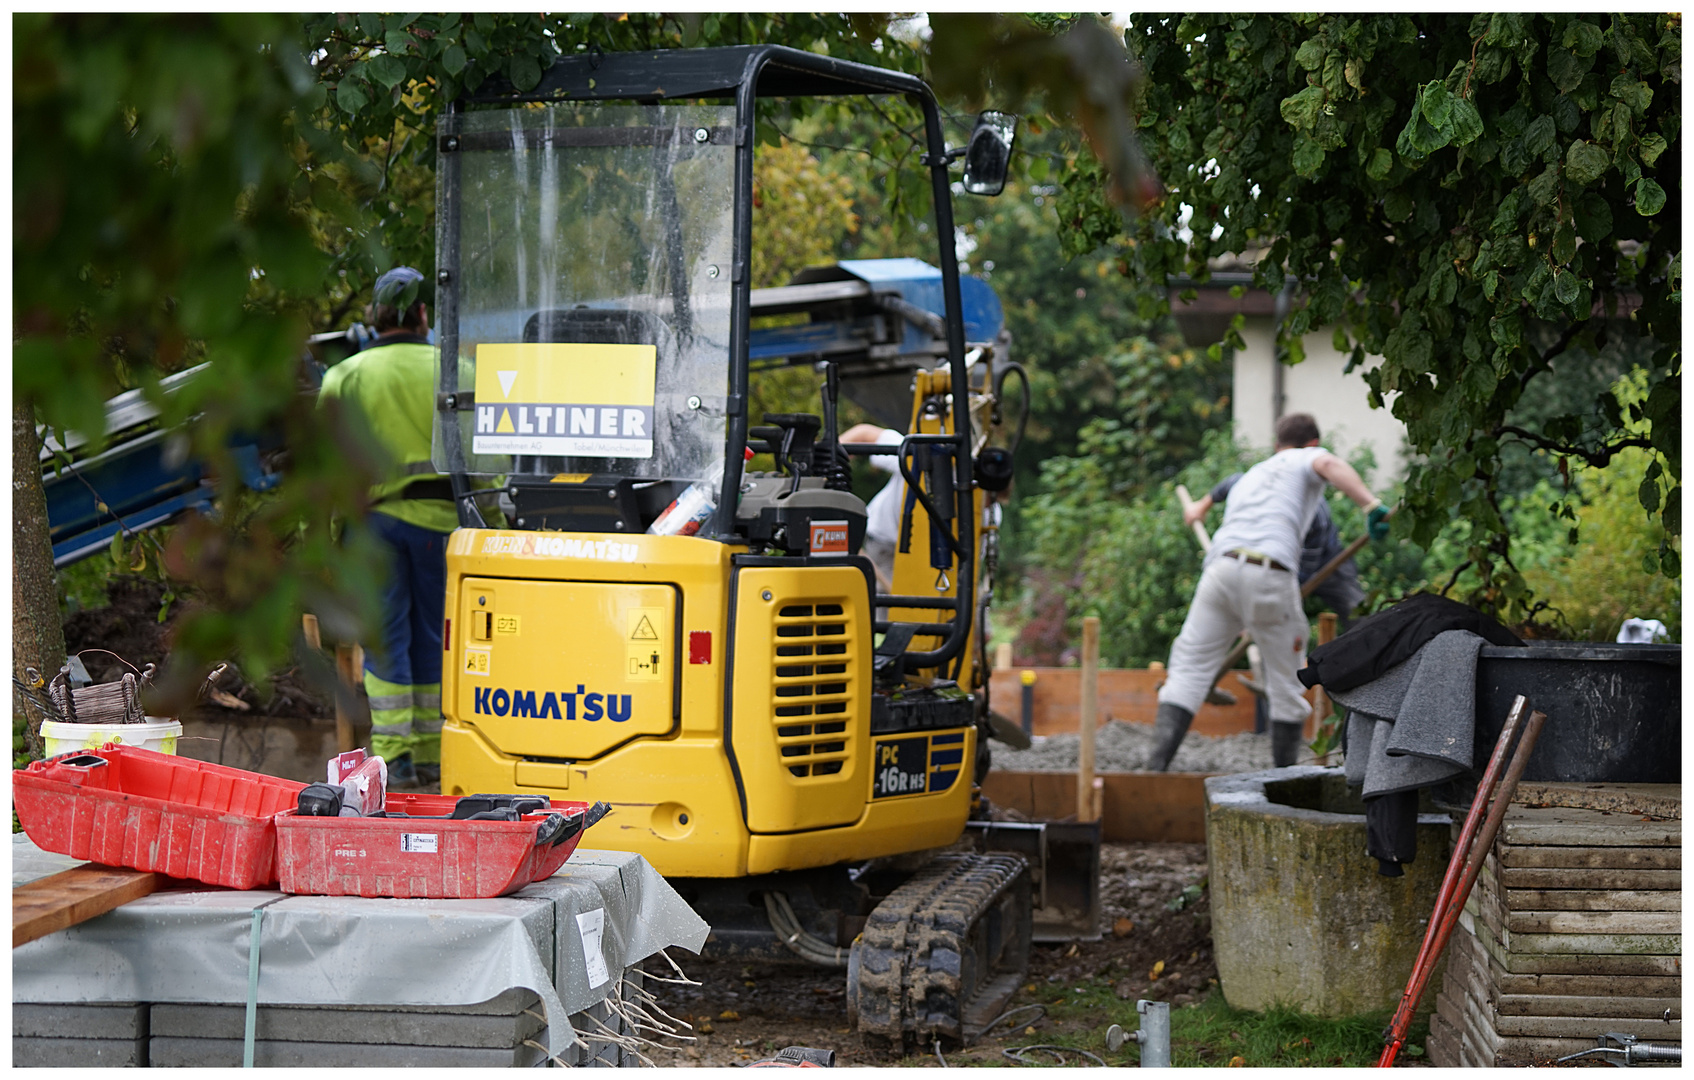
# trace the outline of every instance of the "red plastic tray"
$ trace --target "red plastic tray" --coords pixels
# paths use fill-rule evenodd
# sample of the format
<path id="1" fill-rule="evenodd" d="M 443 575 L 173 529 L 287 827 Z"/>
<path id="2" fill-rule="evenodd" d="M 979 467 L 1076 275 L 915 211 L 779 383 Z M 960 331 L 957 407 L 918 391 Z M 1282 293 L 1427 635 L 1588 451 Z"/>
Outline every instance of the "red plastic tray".
<path id="1" fill-rule="evenodd" d="M 305 784 L 120 744 L 35 763 L 13 774 L 13 800 L 20 821 L 31 840 L 42 849 L 106 865 L 126 867 L 243 890 L 271 885 L 277 881 L 275 815 L 292 808 Z M 93 758 L 105 764 L 69 764 Z"/>
<path id="2" fill-rule="evenodd" d="M 290 812 L 277 817 L 278 868 L 283 892 L 316 895 L 415 898 L 488 898 L 505 895 L 554 874 L 577 848 L 583 830 L 557 844 L 538 844 L 537 829 L 548 813 L 540 810 L 517 822 L 430 820 L 398 818 L 299 816 Z M 388 795 L 384 809 L 413 815 L 449 815 L 457 801 L 456 797 L 421 794 Z M 586 812 L 587 803 L 549 800 L 553 812 Z"/>

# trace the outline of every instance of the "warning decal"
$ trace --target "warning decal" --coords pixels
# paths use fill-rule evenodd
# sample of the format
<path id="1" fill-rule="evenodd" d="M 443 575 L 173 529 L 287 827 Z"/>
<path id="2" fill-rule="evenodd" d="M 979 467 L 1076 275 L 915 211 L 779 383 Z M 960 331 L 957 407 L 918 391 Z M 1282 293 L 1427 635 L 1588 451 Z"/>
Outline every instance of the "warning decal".
<path id="1" fill-rule="evenodd" d="M 659 681 L 666 674 L 661 669 L 662 652 L 660 630 L 664 625 L 663 610 L 659 608 L 633 608 L 628 613 L 628 634 L 626 644 L 626 680 L 633 682 Z"/>
<path id="2" fill-rule="evenodd" d="M 465 664 L 463 669 L 466 674 L 476 676 L 489 677 L 491 667 L 491 653 L 489 649 L 467 648 L 465 654 Z"/>
<path id="3" fill-rule="evenodd" d="M 491 343 L 477 346 L 476 402 L 472 452 L 479 454 L 524 454 L 632 458 L 652 457 L 657 348 L 651 345 L 552 343 Z"/>

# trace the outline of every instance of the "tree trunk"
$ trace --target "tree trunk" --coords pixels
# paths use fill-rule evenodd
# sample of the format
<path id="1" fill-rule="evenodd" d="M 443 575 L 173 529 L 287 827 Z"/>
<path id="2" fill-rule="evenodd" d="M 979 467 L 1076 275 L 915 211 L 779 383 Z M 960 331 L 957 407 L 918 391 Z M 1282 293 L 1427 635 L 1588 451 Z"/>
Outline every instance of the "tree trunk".
<path id="1" fill-rule="evenodd" d="M 14 676 L 28 684 L 25 668 L 34 668 L 44 680 L 51 680 L 65 662 L 66 651 L 55 579 L 46 502 L 39 466 L 40 441 L 36 432 L 33 405 L 25 400 L 14 399 L 13 442 Z M 39 756 L 41 745 L 39 727 L 42 717 L 40 710 L 26 706 L 14 686 L 14 710 L 27 716 L 29 748 L 33 756 Z M 45 697 L 45 686 L 39 692 Z"/>

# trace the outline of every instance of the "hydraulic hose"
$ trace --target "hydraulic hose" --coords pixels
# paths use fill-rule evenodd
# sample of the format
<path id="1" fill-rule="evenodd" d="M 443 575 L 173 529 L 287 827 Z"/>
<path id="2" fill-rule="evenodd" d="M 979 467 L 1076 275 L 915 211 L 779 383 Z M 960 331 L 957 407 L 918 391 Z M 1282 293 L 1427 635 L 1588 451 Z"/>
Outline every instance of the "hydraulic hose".
<path id="1" fill-rule="evenodd" d="M 807 961 L 821 966 L 843 968 L 847 966 L 849 950 L 828 943 L 805 930 L 800 923 L 785 894 L 767 890 L 763 895 L 768 918 L 773 929 L 786 947 Z"/>

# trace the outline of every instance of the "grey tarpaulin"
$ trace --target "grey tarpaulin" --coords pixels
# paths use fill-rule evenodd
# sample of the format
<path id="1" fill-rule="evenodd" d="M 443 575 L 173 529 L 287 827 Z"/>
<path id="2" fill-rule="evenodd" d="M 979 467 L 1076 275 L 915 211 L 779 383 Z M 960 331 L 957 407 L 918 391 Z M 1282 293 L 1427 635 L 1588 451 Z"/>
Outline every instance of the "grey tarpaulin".
<path id="1" fill-rule="evenodd" d="M 1475 675 L 1477 655 L 1485 639 L 1466 630 L 1449 630 L 1435 636 L 1414 654 L 1373 681 L 1345 691 L 1331 691 L 1331 699 L 1349 710 L 1346 767 L 1348 784 L 1362 785 L 1364 798 L 1431 786 L 1471 769 L 1475 734 Z"/>
<path id="2" fill-rule="evenodd" d="M 127 1001 L 235 1003 L 247 1000 L 248 943 L 252 910 L 265 904 L 257 1000 L 262 1004 L 431 1005 L 475 1004 L 518 986 L 537 992 L 547 1009 L 549 1052 L 560 1056 L 575 1038 L 565 1017 L 602 1000 L 613 989 L 614 977 L 590 986 L 578 915 L 603 910 L 603 962 L 614 975 L 671 945 L 698 952 L 709 929 L 644 859 L 629 853 L 579 850 L 558 874 L 508 897 L 484 900 L 416 900 L 288 895 L 266 890 L 171 890 L 135 900 L 105 915 L 18 947 L 13 952 L 12 1001 L 24 1003 Z M 20 834 L 13 839 L 14 886 L 81 863 L 39 850 Z"/>

